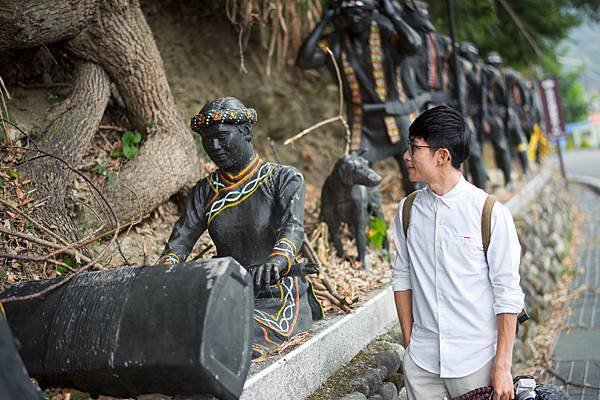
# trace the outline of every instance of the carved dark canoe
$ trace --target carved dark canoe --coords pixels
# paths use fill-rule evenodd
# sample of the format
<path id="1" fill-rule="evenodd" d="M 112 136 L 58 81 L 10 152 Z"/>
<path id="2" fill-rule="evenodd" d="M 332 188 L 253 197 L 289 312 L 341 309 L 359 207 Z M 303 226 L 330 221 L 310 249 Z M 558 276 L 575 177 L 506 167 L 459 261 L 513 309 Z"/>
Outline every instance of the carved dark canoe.
<path id="1" fill-rule="evenodd" d="M 39 400 L 43 399 L 42 393 L 33 386 L 28 376 L 23 363 L 18 353 L 7 322 L 0 313 L 0 399 L 5 400 Z"/>
<path id="2" fill-rule="evenodd" d="M 124 268 L 83 273 L 42 299 L 5 304 L 6 314 L 14 335 L 22 344 L 21 355 L 30 374 L 38 379 L 43 386 L 73 388 L 97 395 L 128 397 L 151 393 L 161 393 L 169 395 L 211 394 L 224 399 L 235 399 L 240 396 L 250 364 L 251 356 L 253 294 L 251 278 L 237 262 L 230 257 L 170 266 L 149 266 L 138 268 Z M 13 285 L 0 296 L 4 298 L 36 292 L 56 281 L 29 282 Z"/>

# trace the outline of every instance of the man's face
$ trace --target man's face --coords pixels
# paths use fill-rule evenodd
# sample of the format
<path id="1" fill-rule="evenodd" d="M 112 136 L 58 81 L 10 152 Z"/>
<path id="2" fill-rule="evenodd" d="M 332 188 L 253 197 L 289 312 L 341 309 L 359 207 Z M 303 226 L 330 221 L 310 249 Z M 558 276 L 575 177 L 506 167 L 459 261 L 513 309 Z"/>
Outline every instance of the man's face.
<path id="1" fill-rule="evenodd" d="M 350 6 L 342 8 L 342 14 L 344 18 L 349 30 L 353 33 L 357 34 L 366 31 L 369 27 L 371 22 L 372 16 L 372 9 L 367 6 Z"/>
<path id="2" fill-rule="evenodd" d="M 247 157 L 253 154 L 251 139 L 250 135 L 244 133 L 245 131 L 242 127 L 234 124 L 221 124 L 217 125 L 211 125 L 204 130 L 201 135 L 203 147 L 210 159 L 221 169 L 228 170 L 238 167 L 243 167 Z"/>
<path id="3" fill-rule="evenodd" d="M 438 173 L 438 151 L 443 151 L 443 149 L 431 148 L 423 138 L 415 137 L 410 139 L 408 148 L 404 155 L 404 159 L 407 165 L 408 179 L 412 182 L 422 182 L 429 183 Z"/>

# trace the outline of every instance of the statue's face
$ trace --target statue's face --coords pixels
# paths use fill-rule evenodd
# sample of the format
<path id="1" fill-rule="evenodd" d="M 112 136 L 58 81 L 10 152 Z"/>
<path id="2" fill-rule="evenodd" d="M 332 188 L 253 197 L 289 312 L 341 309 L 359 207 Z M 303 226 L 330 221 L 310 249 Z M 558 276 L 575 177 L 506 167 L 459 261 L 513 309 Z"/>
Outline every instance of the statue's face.
<path id="1" fill-rule="evenodd" d="M 342 7 L 342 14 L 345 20 L 347 26 L 350 31 L 355 34 L 361 33 L 369 29 L 372 18 L 372 14 L 373 10 L 369 7 L 354 6 L 350 7 Z"/>
<path id="2" fill-rule="evenodd" d="M 429 12 L 427 8 L 423 5 L 409 2 L 405 4 L 403 11 L 404 11 L 403 16 L 410 26 L 417 30 L 424 32 L 435 32 L 435 28 L 429 17 Z"/>
<path id="3" fill-rule="evenodd" d="M 206 128 L 201 135 L 203 147 L 210 159 L 220 168 L 229 171 L 243 168 L 254 154 L 253 147 L 251 142 L 252 136 L 250 130 L 241 125 L 229 124 L 221 124 L 217 125 L 212 125 Z"/>

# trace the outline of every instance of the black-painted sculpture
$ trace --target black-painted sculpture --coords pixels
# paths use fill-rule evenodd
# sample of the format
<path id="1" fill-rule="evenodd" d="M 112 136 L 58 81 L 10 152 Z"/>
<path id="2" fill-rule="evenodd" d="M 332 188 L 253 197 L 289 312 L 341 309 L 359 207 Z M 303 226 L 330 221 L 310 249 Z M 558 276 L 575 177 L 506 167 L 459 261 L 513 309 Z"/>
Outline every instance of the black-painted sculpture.
<path id="1" fill-rule="evenodd" d="M 449 41 L 442 36 L 437 34 L 434 26 L 430 19 L 426 2 L 415 0 L 410 0 L 403 4 L 402 13 L 403 17 L 411 27 L 417 31 L 422 41 L 423 45 L 420 51 L 410 57 L 408 62 L 410 66 L 417 95 L 427 94 L 428 100 L 421 105 L 421 112 L 430 107 L 449 102 L 451 97 L 448 91 L 448 70 L 444 60 L 449 59 Z M 407 86 L 413 86 L 407 82 Z"/>
<path id="2" fill-rule="evenodd" d="M 253 317 L 253 289 L 251 277 L 240 264 L 229 257 L 161 267 L 153 266 L 116 268 L 76 274 L 71 280 L 39 297 L 5 303 L 6 315 L 14 336 L 21 342 L 20 354 L 29 372 L 44 389 L 50 387 L 72 388 L 95 395 L 103 395 L 127 398 L 154 393 L 176 396 L 189 396 L 197 394 L 211 394 L 225 400 L 239 399 L 251 364 Z M 14 283 L 0 294 L 1 299 L 38 293 L 56 284 L 60 279 Z"/>
<path id="3" fill-rule="evenodd" d="M 347 257 L 342 244 L 340 228 L 342 223 L 346 223 L 350 229 L 356 241 L 358 256 L 362 269 L 367 270 L 369 266 L 365 259 L 367 242 L 366 232 L 370 215 L 381 218 L 383 217 L 377 203 L 370 197 L 378 191 L 369 189 L 377 186 L 381 181 L 381 177 L 369 167 L 369 162 L 358 154 L 354 152 L 338 159 L 331 174 L 327 177 L 322 188 L 321 201 L 321 211 L 322 217 L 328 227 L 330 235 L 338 256 Z M 387 240 L 384 240 L 384 249 L 387 249 Z"/>
<path id="4" fill-rule="evenodd" d="M 293 267 L 304 236 L 303 224 L 305 187 L 303 177 L 295 168 L 265 161 L 256 155 L 252 143 L 252 126 L 257 120 L 256 112 L 231 96 L 208 102 L 192 120 L 192 129 L 200 134 L 205 151 L 218 168 L 196 184 L 189 195 L 186 210 L 175 225 L 160 261 L 169 264 L 181 262 L 187 258 L 200 235 L 207 229 L 217 249 L 217 257 L 231 256 L 250 270 L 255 280 L 254 340 L 253 351 L 254 356 L 262 355 L 291 337 L 310 328 L 314 317 L 322 317 L 322 310 L 306 280 Z"/>
<path id="5" fill-rule="evenodd" d="M 525 105 L 526 90 L 522 83 L 522 78 L 518 72 L 510 68 L 503 68 L 502 72 L 504 74 L 507 93 L 507 104 L 506 125 L 508 136 L 512 146 L 511 147 L 520 163 L 524 174 L 528 174 L 529 168 L 527 149 L 527 139 L 522 126 L 520 115 Z"/>
<path id="6" fill-rule="evenodd" d="M 4 311 L 0 303 L 0 399 L 7 400 L 40 400 L 44 398 L 40 390 L 31 383 L 25 367 L 16 347 L 16 344 L 4 315 Z"/>
<path id="7" fill-rule="evenodd" d="M 467 130 L 471 135 L 471 142 L 470 155 L 468 162 L 471 179 L 476 186 L 486 190 L 486 174 L 482 151 L 482 140 L 483 90 L 483 80 L 481 66 L 478 59 L 479 51 L 471 42 L 462 42 L 459 48 L 461 72 L 459 82 L 459 84 L 466 86 L 459 91 L 463 102 L 463 114 Z"/>
<path id="8" fill-rule="evenodd" d="M 498 67 L 501 64 L 502 60 L 499 54 L 495 52 L 490 52 L 486 58 L 486 63 L 482 67 L 484 105 L 483 127 L 484 137 L 489 140 L 493 144 L 496 166 L 502 170 L 506 185 L 511 184 L 511 154 L 505 128 L 507 96 L 504 78 Z"/>
<path id="9" fill-rule="evenodd" d="M 363 155 L 371 164 L 392 156 L 396 159 L 402 172 L 405 193 L 414 190 L 415 186 L 407 178 L 405 163 L 402 158 L 407 146 L 408 128 L 420 106 L 415 103 L 409 88 L 405 88 L 403 76 L 407 71 L 407 55 L 419 51 L 422 42 L 418 34 L 402 19 L 400 7 L 393 0 L 381 0 L 381 8 L 377 0 L 346 0 L 342 1 L 330 1 L 325 8 L 322 19 L 303 43 L 297 61 L 299 67 L 307 69 L 329 64 L 334 77 L 336 72 L 328 59 L 327 47 L 332 51 L 341 69 L 344 93 L 352 135 L 351 150 L 363 150 Z M 333 33 L 325 34 L 326 27 L 333 23 L 337 12 L 341 13 L 341 23 L 335 25 Z"/>

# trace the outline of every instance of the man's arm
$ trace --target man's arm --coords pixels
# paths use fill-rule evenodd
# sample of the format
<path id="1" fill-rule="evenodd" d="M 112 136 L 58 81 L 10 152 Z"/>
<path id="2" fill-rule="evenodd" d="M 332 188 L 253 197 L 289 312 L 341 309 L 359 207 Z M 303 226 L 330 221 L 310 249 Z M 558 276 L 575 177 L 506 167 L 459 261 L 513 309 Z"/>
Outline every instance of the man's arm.
<path id="1" fill-rule="evenodd" d="M 491 383 L 494 388 L 495 399 L 504 400 L 514 399 L 514 391 L 511 371 L 513 347 L 514 346 L 517 316 L 516 314 L 511 314 L 505 313 L 497 315 L 498 331 L 497 348 L 496 355 L 492 369 L 491 376 Z"/>
<path id="2" fill-rule="evenodd" d="M 398 210 L 395 217 L 393 233 L 396 250 L 396 259 L 393 266 L 392 277 L 392 284 L 397 312 L 403 336 L 404 346 L 407 347 L 411 337 L 413 321 L 412 304 L 412 288 L 410 278 L 410 263 L 409 259 L 406 239 L 404 235 L 401 217 L 403 205 L 405 200 L 400 202 Z"/>
<path id="3" fill-rule="evenodd" d="M 396 309 L 401 328 L 404 345 L 405 348 L 408 347 L 412 331 L 413 322 L 412 305 L 412 290 L 407 290 L 403 291 L 394 291 L 394 298 L 396 306 Z"/>
<path id="4" fill-rule="evenodd" d="M 514 398 L 513 384 L 511 374 L 512 354 L 515 338 L 517 314 L 522 310 L 524 303 L 524 296 L 519 284 L 520 279 L 519 274 L 520 254 L 521 248 L 519 243 L 515 226 L 509 210 L 503 204 L 497 203 L 493 207 L 491 237 L 487 255 L 489 270 L 489 276 L 494 296 L 493 308 L 497 317 L 498 333 L 496 356 L 491 375 L 491 382 L 495 392 L 495 399 L 506 400 Z"/>

